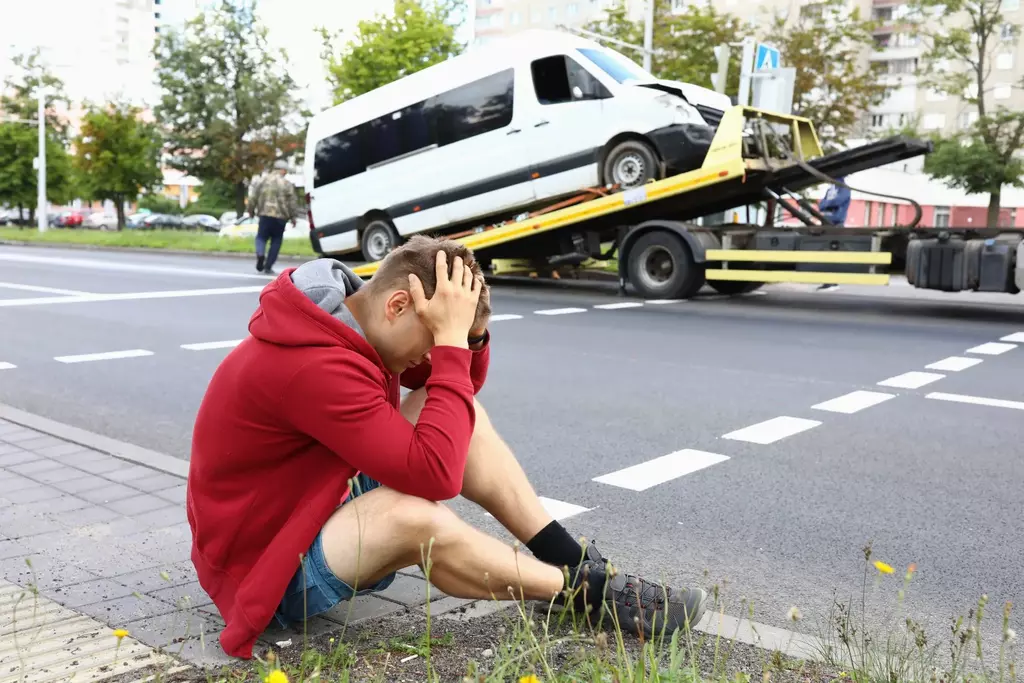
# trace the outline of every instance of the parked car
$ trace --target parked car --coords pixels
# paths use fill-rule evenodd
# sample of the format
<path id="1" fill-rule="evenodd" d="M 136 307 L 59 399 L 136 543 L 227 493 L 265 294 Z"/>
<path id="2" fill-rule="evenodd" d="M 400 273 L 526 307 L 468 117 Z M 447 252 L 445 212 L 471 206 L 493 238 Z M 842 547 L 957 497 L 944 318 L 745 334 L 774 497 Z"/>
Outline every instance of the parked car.
<path id="1" fill-rule="evenodd" d="M 85 218 L 82 224 L 83 228 L 91 229 L 110 230 L 116 230 L 117 226 L 117 216 L 101 212 L 97 212 L 91 214 Z"/>
<path id="2" fill-rule="evenodd" d="M 183 222 L 184 227 L 192 229 L 202 229 L 208 231 L 216 232 L 220 230 L 221 226 L 220 221 L 212 215 L 201 214 L 184 217 Z"/>
<path id="3" fill-rule="evenodd" d="M 141 226 L 144 229 L 179 229 L 183 227 L 183 220 L 181 216 L 169 214 L 152 214 L 143 218 Z"/>
<path id="4" fill-rule="evenodd" d="M 241 237 L 252 238 L 256 236 L 258 228 L 258 218 L 253 216 L 245 215 L 230 225 L 222 227 L 219 232 L 221 237 Z M 308 239 L 310 229 L 308 219 L 298 218 L 295 227 L 288 223 L 284 233 L 284 239 Z"/>
<path id="5" fill-rule="evenodd" d="M 238 213 L 234 211 L 230 211 L 222 214 L 219 219 L 221 226 L 226 226 L 233 225 L 238 218 Z"/>

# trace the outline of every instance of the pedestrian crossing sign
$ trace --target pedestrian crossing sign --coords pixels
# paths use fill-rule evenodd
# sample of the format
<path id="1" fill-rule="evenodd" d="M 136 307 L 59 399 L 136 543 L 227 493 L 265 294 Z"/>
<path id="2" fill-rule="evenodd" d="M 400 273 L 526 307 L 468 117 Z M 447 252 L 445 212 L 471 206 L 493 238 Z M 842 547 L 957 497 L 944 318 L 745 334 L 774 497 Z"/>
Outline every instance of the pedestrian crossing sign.
<path id="1" fill-rule="evenodd" d="M 778 49 L 772 46 L 765 44 L 758 44 L 755 59 L 755 70 L 758 71 L 777 69 L 780 67 L 780 53 Z"/>

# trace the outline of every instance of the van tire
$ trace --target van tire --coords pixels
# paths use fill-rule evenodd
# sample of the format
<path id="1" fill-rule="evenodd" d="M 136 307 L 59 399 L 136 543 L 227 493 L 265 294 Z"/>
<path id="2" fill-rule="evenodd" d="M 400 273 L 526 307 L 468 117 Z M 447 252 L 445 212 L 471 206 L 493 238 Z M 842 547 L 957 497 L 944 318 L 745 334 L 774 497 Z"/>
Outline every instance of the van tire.
<path id="1" fill-rule="evenodd" d="M 689 298 L 696 294 L 704 284 L 704 265 L 696 263 L 689 247 L 679 235 L 666 230 L 654 230 L 639 237 L 629 250 L 627 265 L 627 276 L 629 281 L 644 299 L 666 299 Z"/>
<path id="2" fill-rule="evenodd" d="M 653 148 L 649 145 L 638 140 L 626 140 L 613 148 L 605 157 L 602 167 L 602 174 L 605 184 L 618 185 L 621 190 L 626 190 L 641 186 L 648 182 L 659 178 L 659 164 L 657 156 Z"/>
<path id="3" fill-rule="evenodd" d="M 398 246 L 400 239 L 390 221 L 380 218 L 374 218 L 362 229 L 361 246 L 362 255 L 367 262 L 374 262 L 382 260 L 388 253 Z"/>

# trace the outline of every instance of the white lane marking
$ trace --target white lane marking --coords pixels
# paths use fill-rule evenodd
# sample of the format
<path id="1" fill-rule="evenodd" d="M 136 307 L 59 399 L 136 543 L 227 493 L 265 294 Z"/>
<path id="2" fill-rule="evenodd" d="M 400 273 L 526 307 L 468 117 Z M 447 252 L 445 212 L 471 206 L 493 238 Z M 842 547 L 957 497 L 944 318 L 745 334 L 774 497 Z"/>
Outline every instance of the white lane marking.
<path id="1" fill-rule="evenodd" d="M 66 356 L 54 357 L 56 361 L 69 364 L 74 363 L 98 361 L 130 358 L 150 356 L 154 355 L 153 352 L 139 349 L 98 353 Z"/>
<path id="2" fill-rule="evenodd" d="M 926 366 L 927 369 L 951 372 L 958 372 L 975 366 L 982 363 L 982 359 L 952 356 Z"/>
<path id="3" fill-rule="evenodd" d="M 729 459 L 728 456 L 691 449 L 684 449 L 640 464 L 594 478 L 593 481 L 635 491 L 641 491 L 711 466 Z"/>
<path id="4" fill-rule="evenodd" d="M 1001 338 L 1001 341 L 1005 342 L 1009 342 L 1024 343 L 1024 332 L 1018 332 Z"/>
<path id="5" fill-rule="evenodd" d="M 681 303 L 686 300 L 672 299 L 665 300 L 661 299 L 656 299 L 654 300 L 645 300 L 645 304 L 656 305 L 666 305 L 670 304 Z"/>
<path id="6" fill-rule="evenodd" d="M 181 349 L 196 351 L 210 350 L 228 348 L 232 348 L 240 344 L 243 340 L 238 340 L 185 344 L 181 345 Z"/>
<path id="7" fill-rule="evenodd" d="M 0 362 L 0 370 L 3 370 L 16 369 L 17 366 L 13 364 L 5 362 Z"/>
<path id="8" fill-rule="evenodd" d="M 539 500 L 547 513 L 556 521 L 561 521 L 593 509 L 557 500 L 539 496 Z M 485 513 L 485 516 L 492 517 L 491 513 Z"/>
<path id="9" fill-rule="evenodd" d="M 836 398 L 812 406 L 813 409 L 846 414 L 853 414 L 879 404 L 897 396 L 893 394 L 858 390 Z"/>
<path id="10" fill-rule="evenodd" d="M 972 348 L 965 351 L 968 353 L 973 353 L 985 355 L 1001 355 L 1018 347 L 1014 344 L 993 342 L 989 342 Z"/>
<path id="11" fill-rule="evenodd" d="M 30 255 L 3 253 L 0 257 L 0 261 L 27 263 L 74 267 L 97 270 L 149 273 L 153 274 L 158 273 L 180 275 L 252 279 L 269 281 L 270 276 L 257 274 L 225 272 L 212 270 L 183 267 L 153 265 L 77 258 L 59 257 L 46 257 Z"/>
<path id="12" fill-rule="evenodd" d="M 916 389 L 946 377 L 942 374 L 912 371 L 897 376 L 892 377 L 877 383 L 880 386 L 907 389 Z"/>
<path id="13" fill-rule="evenodd" d="M 15 283 L 0 282 L 0 288 L 31 292 L 52 294 L 61 295 L 88 295 L 88 292 L 32 285 L 27 285 Z"/>
<path id="14" fill-rule="evenodd" d="M 498 315 L 492 315 L 489 320 L 492 322 L 512 320 L 518 320 L 523 318 L 523 315 L 511 314 L 500 314 Z"/>
<path id="15" fill-rule="evenodd" d="M 535 314 L 542 315 L 562 315 L 586 312 L 586 309 L 580 308 L 560 308 L 558 309 L 549 309 L 534 311 Z"/>
<path id="16" fill-rule="evenodd" d="M 821 425 L 821 421 L 785 416 L 781 416 L 746 427 L 727 434 L 721 438 L 742 441 L 764 445 L 773 443 L 787 437 L 795 435 Z"/>
<path id="17" fill-rule="evenodd" d="M 978 405 L 1024 410 L 1024 402 L 963 395 L 935 392 L 927 394 L 925 398 L 929 399 Z"/>
<path id="18" fill-rule="evenodd" d="M 24 299 L 0 300 L 0 307 L 12 307 L 37 305 L 102 302 L 159 299 L 165 299 L 261 292 L 265 288 L 261 286 L 241 286 L 238 287 L 186 290 L 104 294 L 89 294 L 78 296 L 47 297 Z"/>
<path id="19" fill-rule="evenodd" d="M 595 309 L 610 310 L 614 310 L 642 307 L 644 303 L 638 302 L 616 302 L 618 303 L 603 304 L 594 306 Z"/>

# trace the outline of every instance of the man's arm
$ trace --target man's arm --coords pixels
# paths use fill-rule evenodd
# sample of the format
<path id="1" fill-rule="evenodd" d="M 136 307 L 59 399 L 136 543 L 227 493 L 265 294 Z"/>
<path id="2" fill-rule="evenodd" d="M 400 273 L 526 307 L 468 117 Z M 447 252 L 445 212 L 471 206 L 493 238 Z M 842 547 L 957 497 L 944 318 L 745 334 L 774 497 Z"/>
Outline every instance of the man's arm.
<path id="1" fill-rule="evenodd" d="M 470 345 L 472 356 L 470 367 L 470 375 L 474 390 L 474 395 L 480 391 L 485 383 L 489 367 L 490 347 L 490 332 L 485 330 L 485 339 L 478 343 Z M 429 360 L 401 373 L 400 380 L 402 386 L 411 390 L 416 390 L 424 386 L 431 375 L 432 364 Z M 481 335 L 470 332 L 471 338 Z"/>
<path id="2" fill-rule="evenodd" d="M 446 346 L 433 349 L 432 373 L 426 382 L 427 400 L 415 426 L 410 424 L 389 401 L 375 366 L 354 354 L 347 354 L 327 366 L 310 364 L 300 370 L 283 393 L 281 408 L 286 419 L 296 428 L 320 442 L 349 464 L 390 488 L 431 500 L 447 500 L 459 495 L 470 440 L 475 423 L 472 383 L 469 376 L 471 360 L 469 350 Z"/>
<path id="3" fill-rule="evenodd" d="M 257 179 L 250 188 L 249 199 L 246 211 L 251 215 L 255 217 L 259 198 L 262 189 L 262 179 Z"/>

